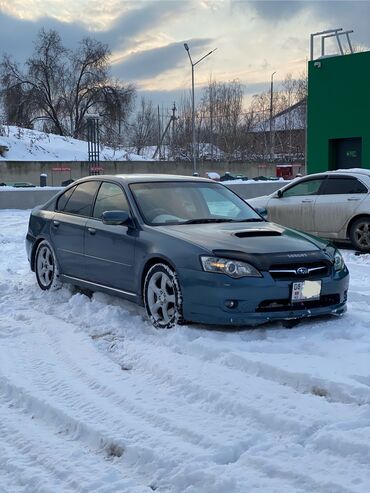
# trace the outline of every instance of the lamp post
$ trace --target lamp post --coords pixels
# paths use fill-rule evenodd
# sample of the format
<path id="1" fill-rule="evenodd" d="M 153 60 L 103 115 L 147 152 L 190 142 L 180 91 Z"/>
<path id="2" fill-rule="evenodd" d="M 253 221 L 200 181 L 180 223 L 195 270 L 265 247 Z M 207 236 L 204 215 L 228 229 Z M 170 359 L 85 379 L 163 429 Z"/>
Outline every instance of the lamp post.
<path id="1" fill-rule="evenodd" d="M 274 145 L 273 126 L 272 122 L 273 120 L 273 80 L 274 74 L 277 72 L 273 72 L 271 75 L 270 96 L 270 158 L 273 159 L 274 153 Z"/>
<path id="2" fill-rule="evenodd" d="M 195 105 L 194 84 L 194 67 L 203 60 L 214 52 L 217 48 L 211 51 L 199 59 L 198 61 L 194 62 L 191 57 L 189 47 L 187 43 L 184 43 L 184 47 L 187 52 L 190 62 L 191 66 L 192 80 L 192 149 L 193 171 L 194 176 L 197 172 L 196 162 L 195 143 Z"/>

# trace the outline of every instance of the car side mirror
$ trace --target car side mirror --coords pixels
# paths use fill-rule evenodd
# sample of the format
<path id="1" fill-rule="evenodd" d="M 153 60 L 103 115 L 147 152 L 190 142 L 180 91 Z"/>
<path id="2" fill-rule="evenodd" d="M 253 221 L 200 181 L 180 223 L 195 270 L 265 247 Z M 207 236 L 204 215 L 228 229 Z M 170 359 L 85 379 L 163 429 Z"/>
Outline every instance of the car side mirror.
<path id="1" fill-rule="evenodd" d="M 103 224 L 110 225 L 128 225 L 131 221 L 129 213 L 127 211 L 119 210 L 115 210 L 111 211 L 107 211 L 103 212 L 102 216 L 102 220 Z"/>
<path id="2" fill-rule="evenodd" d="M 256 207 L 255 209 L 258 214 L 264 218 L 267 218 L 268 214 L 268 212 L 266 208 L 262 207 Z"/>
<path id="3" fill-rule="evenodd" d="M 283 192 L 282 190 L 278 190 L 276 193 L 276 197 L 279 198 L 281 198 L 283 196 Z"/>

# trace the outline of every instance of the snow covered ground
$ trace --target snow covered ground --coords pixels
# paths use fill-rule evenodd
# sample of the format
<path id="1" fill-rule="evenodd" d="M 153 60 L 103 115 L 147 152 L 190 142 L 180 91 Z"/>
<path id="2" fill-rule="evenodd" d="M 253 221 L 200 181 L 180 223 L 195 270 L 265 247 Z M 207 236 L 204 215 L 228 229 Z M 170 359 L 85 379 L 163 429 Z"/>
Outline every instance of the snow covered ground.
<path id="1" fill-rule="evenodd" d="M 79 140 L 68 137 L 64 137 L 53 134 L 48 134 L 43 132 L 12 126 L 0 126 L 0 146 L 5 146 L 10 149 L 1 156 L 0 154 L 0 163 L 5 160 L 12 161 L 58 161 L 62 162 L 75 161 L 88 161 L 88 145 L 86 141 Z M 135 161 L 139 160 L 142 161 L 147 158 L 122 149 L 117 150 L 101 145 L 100 154 L 100 160 L 119 161 L 126 160 Z"/>
<path id="2" fill-rule="evenodd" d="M 142 493 L 155 491 L 162 493 L 364 493 L 370 490 L 370 255 L 356 257 L 350 249 L 343 252 L 351 273 L 348 313 L 343 318 L 308 321 L 290 331 L 276 324 L 253 330 L 233 331 L 193 325 L 157 332 L 145 321 L 143 310 L 127 302 L 100 293 L 89 298 L 67 287 L 55 293 L 41 293 L 28 266 L 24 246 L 28 215 L 26 211 L 5 210 L 0 212 L 0 487 L 0 493 L 61 493 L 66 492 Z"/>

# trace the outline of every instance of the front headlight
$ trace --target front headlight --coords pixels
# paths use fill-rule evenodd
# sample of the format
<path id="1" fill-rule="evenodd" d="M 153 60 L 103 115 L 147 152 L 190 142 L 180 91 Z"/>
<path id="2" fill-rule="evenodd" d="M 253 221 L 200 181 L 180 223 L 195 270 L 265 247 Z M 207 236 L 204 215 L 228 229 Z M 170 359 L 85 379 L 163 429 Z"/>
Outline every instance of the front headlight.
<path id="1" fill-rule="evenodd" d="M 262 277 L 262 274 L 254 267 L 248 263 L 240 261 L 221 258 L 215 257 L 210 257 L 202 256 L 201 259 L 203 270 L 208 272 L 221 273 L 225 274 L 233 278 L 250 277 Z"/>
<path id="2" fill-rule="evenodd" d="M 335 271 L 339 271 L 343 269 L 345 264 L 344 265 L 344 260 L 341 254 L 337 249 L 334 254 L 334 269 Z"/>

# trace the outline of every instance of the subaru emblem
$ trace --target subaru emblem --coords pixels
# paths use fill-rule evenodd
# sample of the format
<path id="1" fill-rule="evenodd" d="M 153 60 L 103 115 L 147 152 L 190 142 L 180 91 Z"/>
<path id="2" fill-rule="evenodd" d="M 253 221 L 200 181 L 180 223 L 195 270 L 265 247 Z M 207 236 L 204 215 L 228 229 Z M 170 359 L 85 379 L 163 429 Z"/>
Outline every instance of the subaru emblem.
<path id="1" fill-rule="evenodd" d="M 298 275 L 303 276 L 308 274 L 309 273 L 308 268 L 304 267 L 300 267 L 296 269 L 297 276 Z"/>

